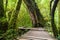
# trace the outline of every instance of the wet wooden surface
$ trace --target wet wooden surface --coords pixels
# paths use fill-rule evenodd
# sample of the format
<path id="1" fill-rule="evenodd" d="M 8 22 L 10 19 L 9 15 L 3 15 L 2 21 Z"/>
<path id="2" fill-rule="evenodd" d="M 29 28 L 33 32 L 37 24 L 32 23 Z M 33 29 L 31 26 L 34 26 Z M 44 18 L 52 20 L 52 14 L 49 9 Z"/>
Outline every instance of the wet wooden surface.
<path id="1" fill-rule="evenodd" d="M 45 29 L 41 28 L 34 28 L 32 29 L 20 37 L 19 40 L 57 40 L 51 36 Z"/>

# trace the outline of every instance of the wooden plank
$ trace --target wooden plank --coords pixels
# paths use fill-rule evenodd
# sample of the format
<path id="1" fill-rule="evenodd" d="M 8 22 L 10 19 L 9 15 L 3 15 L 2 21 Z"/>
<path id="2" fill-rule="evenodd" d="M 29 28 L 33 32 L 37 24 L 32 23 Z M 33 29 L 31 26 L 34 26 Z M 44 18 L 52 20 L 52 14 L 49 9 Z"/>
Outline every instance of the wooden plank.
<path id="1" fill-rule="evenodd" d="M 51 36 L 47 31 L 35 31 L 38 30 L 43 30 L 45 28 L 31 28 L 35 30 L 31 30 L 29 31 L 25 34 L 21 36 L 19 40 L 57 40 Z"/>
<path id="2" fill-rule="evenodd" d="M 46 38 L 36 37 L 32 36 L 28 36 L 28 37 L 22 39 L 28 39 L 32 40 L 36 39 L 43 40 L 49 40 Z"/>

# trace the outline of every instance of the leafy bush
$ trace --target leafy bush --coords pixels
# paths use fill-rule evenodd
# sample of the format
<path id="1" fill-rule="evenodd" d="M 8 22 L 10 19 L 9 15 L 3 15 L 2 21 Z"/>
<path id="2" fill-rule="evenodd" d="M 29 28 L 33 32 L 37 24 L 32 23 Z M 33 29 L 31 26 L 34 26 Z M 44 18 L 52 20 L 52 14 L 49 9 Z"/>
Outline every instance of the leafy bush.
<path id="1" fill-rule="evenodd" d="M 60 40 L 60 35 L 56 38 L 59 40 Z"/>
<path id="2" fill-rule="evenodd" d="M 0 39 L 11 40 L 13 40 L 17 38 L 17 31 L 14 29 L 11 29 L 7 30 L 7 32 L 3 34 L 0 35 L 1 38 Z"/>

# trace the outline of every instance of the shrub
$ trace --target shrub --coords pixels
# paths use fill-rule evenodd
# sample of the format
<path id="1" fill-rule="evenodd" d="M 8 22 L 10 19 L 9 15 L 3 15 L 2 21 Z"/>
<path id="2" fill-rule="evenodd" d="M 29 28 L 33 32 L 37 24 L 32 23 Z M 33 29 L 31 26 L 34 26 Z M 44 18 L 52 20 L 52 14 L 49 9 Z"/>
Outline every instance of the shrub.
<path id="1" fill-rule="evenodd" d="M 59 40 L 60 40 L 60 35 L 56 38 Z"/>

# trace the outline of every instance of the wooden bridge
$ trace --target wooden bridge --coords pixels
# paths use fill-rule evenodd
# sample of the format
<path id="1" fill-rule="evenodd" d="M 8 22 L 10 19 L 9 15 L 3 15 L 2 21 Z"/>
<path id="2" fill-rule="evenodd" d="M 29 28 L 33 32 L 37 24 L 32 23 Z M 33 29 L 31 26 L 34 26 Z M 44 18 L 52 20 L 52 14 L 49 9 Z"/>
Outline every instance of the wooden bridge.
<path id="1" fill-rule="evenodd" d="M 29 30 L 30 29 L 30 31 L 29 31 L 20 37 L 19 40 L 57 40 L 49 34 L 46 30 L 42 28 L 20 28 L 21 30 L 28 29 Z"/>

